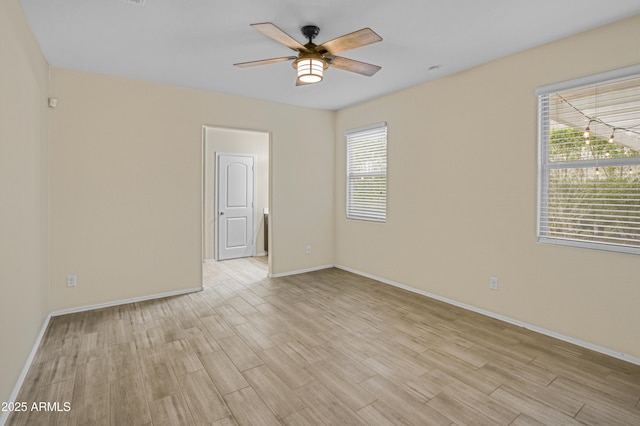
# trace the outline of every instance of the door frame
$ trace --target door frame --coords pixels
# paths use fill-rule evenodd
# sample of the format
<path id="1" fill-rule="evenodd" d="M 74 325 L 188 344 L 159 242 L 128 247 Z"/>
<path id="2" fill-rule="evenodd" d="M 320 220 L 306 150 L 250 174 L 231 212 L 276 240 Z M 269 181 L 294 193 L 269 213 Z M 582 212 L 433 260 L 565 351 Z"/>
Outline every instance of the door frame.
<path id="1" fill-rule="evenodd" d="M 256 256 L 257 252 L 257 225 L 259 217 L 256 210 L 257 200 L 257 154 L 252 154 L 221 152 L 215 152 L 214 194 L 214 236 L 215 240 L 214 247 L 214 258 L 217 262 L 220 256 L 219 243 L 220 245 L 219 219 L 220 215 L 219 204 L 219 197 L 220 193 L 219 186 L 220 182 L 219 177 L 220 169 L 219 167 L 220 157 L 225 156 L 229 156 L 248 157 L 253 159 L 253 183 L 252 216 L 252 222 L 251 237 L 252 243 L 251 256 Z"/>
<path id="2" fill-rule="evenodd" d="M 223 126 L 211 124 L 203 124 L 201 128 L 201 163 L 200 196 L 200 224 L 199 228 L 200 242 L 200 256 L 198 263 L 216 262 L 214 258 L 210 255 L 210 251 L 205 248 L 207 241 L 205 231 L 210 225 L 207 212 L 210 208 L 214 215 L 216 210 L 213 205 L 215 198 L 209 202 L 207 193 L 213 192 L 215 187 L 209 175 L 211 168 L 215 167 L 214 163 L 215 159 L 211 153 L 216 141 L 216 137 L 208 137 L 208 130 L 218 131 L 235 131 L 255 133 L 260 133 L 266 136 L 268 161 L 267 186 L 267 203 L 270 215 L 269 219 L 267 251 L 268 276 L 272 275 L 273 263 L 277 255 L 274 242 L 277 237 L 277 224 L 273 214 L 277 209 L 274 203 L 274 183 L 273 179 L 274 167 L 274 156 L 273 133 L 269 130 L 258 128 L 246 128 Z"/>

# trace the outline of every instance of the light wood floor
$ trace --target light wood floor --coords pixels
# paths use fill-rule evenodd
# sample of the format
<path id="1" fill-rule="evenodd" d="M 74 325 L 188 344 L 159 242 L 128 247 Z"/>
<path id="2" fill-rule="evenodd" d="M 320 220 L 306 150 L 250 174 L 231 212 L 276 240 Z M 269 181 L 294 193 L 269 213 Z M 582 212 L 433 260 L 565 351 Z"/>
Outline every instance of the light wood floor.
<path id="1" fill-rule="evenodd" d="M 18 401 L 71 402 L 71 412 L 26 412 L 11 416 L 8 425 L 237 425 L 348 425 L 352 424 L 449 425 L 640 425 L 640 367 L 336 269 L 277 279 L 267 279 L 265 257 L 206 264 L 204 292 L 53 318 L 19 396 Z"/>

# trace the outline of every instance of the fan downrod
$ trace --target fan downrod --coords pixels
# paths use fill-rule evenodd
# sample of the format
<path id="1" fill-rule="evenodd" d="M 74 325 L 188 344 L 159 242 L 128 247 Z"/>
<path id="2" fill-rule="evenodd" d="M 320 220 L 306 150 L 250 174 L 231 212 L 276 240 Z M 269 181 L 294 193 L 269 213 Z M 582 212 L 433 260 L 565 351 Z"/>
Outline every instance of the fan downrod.
<path id="1" fill-rule="evenodd" d="M 302 34 L 309 40 L 310 44 L 314 38 L 319 34 L 320 28 L 314 25 L 306 25 L 301 28 L 301 29 Z"/>

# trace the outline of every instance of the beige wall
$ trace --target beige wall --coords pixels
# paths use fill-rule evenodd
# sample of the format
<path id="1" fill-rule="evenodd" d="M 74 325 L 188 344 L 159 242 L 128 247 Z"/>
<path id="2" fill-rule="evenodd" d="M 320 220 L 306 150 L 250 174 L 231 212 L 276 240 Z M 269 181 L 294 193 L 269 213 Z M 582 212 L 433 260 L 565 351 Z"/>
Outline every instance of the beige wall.
<path id="1" fill-rule="evenodd" d="M 215 213 L 216 153 L 239 154 L 256 154 L 256 162 L 255 166 L 256 178 L 255 190 L 256 194 L 255 216 L 256 254 L 261 255 L 266 254 L 264 247 L 264 230 L 263 209 L 268 207 L 269 203 L 269 134 L 264 132 L 208 127 L 204 129 L 205 146 L 204 193 L 204 259 L 214 259 L 215 251 L 215 233 L 216 217 Z"/>
<path id="2" fill-rule="evenodd" d="M 8 400 L 48 313 L 48 275 L 49 267 L 48 252 L 49 238 L 48 215 L 49 211 L 48 194 L 48 111 L 47 104 L 48 82 L 48 66 L 30 30 L 17 0 L 2 0 L 0 4 L 0 340 L 0 402 Z"/>
<path id="3" fill-rule="evenodd" d="M 273 242 L 272 273 L 279 273 L 333 263 L 334 112 L 300 108 L 220 94 L 56 68 L 51 68 L 51 95 L 59 98 L 58 107 L 51 113 L 52 235 L 51 311 L 201 287 L 202 233 L 202 125 L 270 132 L 272 137 L 272 222 L 276 235 Z M 78 274 L 77 288 L 66 288 L 67 274 Z M 314 253 L 306 257 L 304 253 L 304 244 L 314 244 Z"/>
<path id="4" fill-rule="evenodd" d="M 336 138 L 336 259 L 338 264 L 432 293 L 594 344 L 640 358 L 640 262 L 638 256 L 536 244 L 537 102 L 533 89 L 539 86 L 640 63 L 640 15 L 627 20 L 493 62 L 477 68 L 341 111 L 337 115 Z M 388 121 L 388 220 L 385 225 L 345 220 L 344 131 L 380 121 Z M 489 276 L 499 277 L 501 287 L 497 292 L 489 290 Z"/>

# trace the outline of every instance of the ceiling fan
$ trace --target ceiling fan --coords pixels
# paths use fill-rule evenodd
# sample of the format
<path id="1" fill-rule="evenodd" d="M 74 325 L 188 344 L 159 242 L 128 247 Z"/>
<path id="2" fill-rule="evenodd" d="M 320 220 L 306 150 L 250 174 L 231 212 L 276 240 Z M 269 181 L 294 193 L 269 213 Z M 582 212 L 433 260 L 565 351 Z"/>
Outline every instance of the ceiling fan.
<path id="1" fill-rule="evenodd" d="M 300 31 L 308 40 L 307 44 L 303 45 L 272 23 L 263 23 L 251 24 L 251 26 L 265 35 L 299 53 L 297 56 L 288 56 L 233 64 L 241 68 L 256 66 L 288 61 L 293 61 L 293 67 L 297 70 L 298 74 L 296 81 L 296 86 L 318 83 L 323 80 L 323 71 L 329 67 L 333 67 L 367 76 L 373 76 L 382 67 L 335 55 L 341 52 L 381 41 L 381 37 L 369 28 L 364 28 L 337 38 L 319 45 L 314 44 L 313 39 L 318 35 L 320 28 L 314 25 L 303 26 Z"/>

